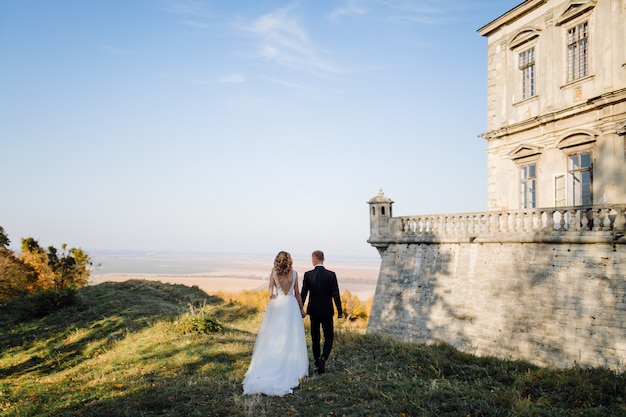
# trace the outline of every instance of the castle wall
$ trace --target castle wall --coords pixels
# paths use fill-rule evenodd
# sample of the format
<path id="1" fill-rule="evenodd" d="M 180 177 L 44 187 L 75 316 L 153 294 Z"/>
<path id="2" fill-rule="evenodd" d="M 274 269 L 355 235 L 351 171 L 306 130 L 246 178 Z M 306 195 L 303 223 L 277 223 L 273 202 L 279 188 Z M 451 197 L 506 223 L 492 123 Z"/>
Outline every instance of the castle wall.
<path id="1" fill-rule="evenodd" d="M 444 341 L 468 353 L 526 360 L 539 365 L 566 367 L 577 363 L 582 365 L 620 367 L 626 362 L 626 245 L 606 243 L 588 244 L 562 243 L 489 243 L 391 244 L 383 253 L 376 293 L 367 331 L 390 336 L 410 342 L 429 343 Z"/>
<path id="2" fill-rule="evenodd" d="M 477 226 L 446 216 L 439 218 L 391 218 L 389 231 L 371 236 L 369 242 L 378 248 L 381 255 L 381 266 L 373 305 L 367 331 L 414 343 L 434 343 L 443 341 L 472 354 L 526 360 L 541 366 L 568 367 L 575 364 L 621 368 L 626 364 L 626 243 L 623 230 L 626 209 L 620 206 L 616 223 L 608 224 L 596 218 L 595 224 L 606 224 L 604 231 L 592 231 L 594 225 L 589 224 L 586 231 L 566 230 L 556 224 L 549 227 L 563 229 L 561 233 L 545 231 L 545 226 L 538 225 L 535 232 L 518 232 L 501 222 L 498 229 L 485 227 L 491 221 L 483 216 L 459 216 L 465 218 L 481 218 L 482 222 Z M 519 230 L 524 222 L 517 221 Z M 505 212 L 506 217 L 518 217 Z M 444 230 L 454 232 L 445 235 Z"/>

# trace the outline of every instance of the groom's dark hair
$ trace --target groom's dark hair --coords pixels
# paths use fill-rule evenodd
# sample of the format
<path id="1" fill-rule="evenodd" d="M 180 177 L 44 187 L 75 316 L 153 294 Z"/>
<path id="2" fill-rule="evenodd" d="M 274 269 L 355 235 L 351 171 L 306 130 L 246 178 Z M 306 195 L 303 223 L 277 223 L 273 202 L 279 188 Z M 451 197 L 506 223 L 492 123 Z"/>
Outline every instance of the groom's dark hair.
<path id="1" fill-rule="evenodd" d="M 313 257 L 318 260 L 323 262 L 325 258 L 324 257 L 324 253 L 320 250 L 315 250 L 312 254 Z"/>

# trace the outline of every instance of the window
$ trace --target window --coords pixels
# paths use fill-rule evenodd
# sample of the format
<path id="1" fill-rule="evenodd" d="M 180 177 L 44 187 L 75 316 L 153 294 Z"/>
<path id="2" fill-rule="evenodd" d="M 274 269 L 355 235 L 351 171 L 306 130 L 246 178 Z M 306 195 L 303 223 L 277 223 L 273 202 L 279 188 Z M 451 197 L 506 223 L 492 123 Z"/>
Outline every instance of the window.
<path id="1" fill-rule="evenodd" d="M 568 178 L 570 186 L 570 195 L 571 205 L 577 206 L 584 205 L 592 205 L 592 171 L 591 152 L 586 152 L 568 156 Z"/>
<path id="2" fill-rule="evenodd" d="M 588 26 L 587 21 L 583 23 L 579 24 L 568 30 L 567 42 L 568 70 L 567 80 L 571 81 L 588 75 Z"/>
<path id="3" fill-rule="evenodd" d="M 519 68 L 522 73 L 522 99 L 526 99 L 535 96 L 535 48 L 533 47 L 519 54 Z"/>
<path id="4" fill-rule="evenodd" d="M 520 167 L 520 206 L 522 209 L 529 208 L 536 208 L 536 164 L 531 164 Z"/>
<path id="5" fill-rule="evenodd" d="M 566 174 L 557 174 L 554 178 L 554 203 L 555 207 L 561 207 L 567 205 Z"/>

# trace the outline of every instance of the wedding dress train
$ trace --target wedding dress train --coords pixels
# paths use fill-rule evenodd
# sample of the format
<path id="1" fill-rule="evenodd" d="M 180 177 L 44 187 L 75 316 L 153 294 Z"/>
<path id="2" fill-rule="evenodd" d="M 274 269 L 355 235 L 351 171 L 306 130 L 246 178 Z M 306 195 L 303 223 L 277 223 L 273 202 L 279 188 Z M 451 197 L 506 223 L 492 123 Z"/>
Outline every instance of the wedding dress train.
<path id="1" fill-rule="evenodd" d="M 294 388 L 299 385 L 299 379 L 308 375 L 309 362 L 302 318 L 299 304 L 294 295 L 294 285 L 297 276 L 294 270 L 291 284 L 287 293 L 282 289 L 274 272 L 275 289 L 277 296 L 269 301 L 255 344 L 249 368 L 242 383 L 244 394 L 256 394 L 260 393 L 272 396 L 282 396 L 292 393 Z"/>

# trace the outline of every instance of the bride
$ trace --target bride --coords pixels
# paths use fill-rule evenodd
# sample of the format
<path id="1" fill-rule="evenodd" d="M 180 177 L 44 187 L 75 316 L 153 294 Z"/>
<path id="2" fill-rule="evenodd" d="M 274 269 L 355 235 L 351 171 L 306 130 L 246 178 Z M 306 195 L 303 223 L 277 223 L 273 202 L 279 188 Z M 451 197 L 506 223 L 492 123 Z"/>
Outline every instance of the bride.
<path id="1" fill-rule="evenodd" d="M 309 362 L 302 318 L 305 316 L 299 289 L 297 272 L 292 269 L 293 262 L 291 256 L 288 252 L 280 251 L 274 261 L 274 266 L 269 278 L 268 294 L 270 298 L 255 344 L 250 364 L 247 372 L 242 383 L 244 394 L 256 394 L 260 393 L 273 396 L 282 396 L 294 392 L 291 390 L 299 385 L 299 379 L 308 375 L 308 366 Z"/>

